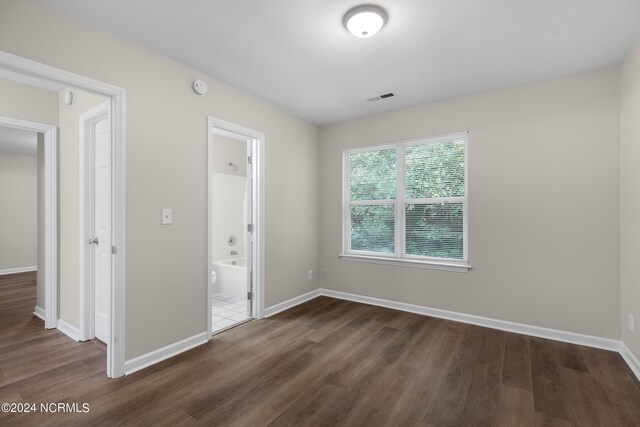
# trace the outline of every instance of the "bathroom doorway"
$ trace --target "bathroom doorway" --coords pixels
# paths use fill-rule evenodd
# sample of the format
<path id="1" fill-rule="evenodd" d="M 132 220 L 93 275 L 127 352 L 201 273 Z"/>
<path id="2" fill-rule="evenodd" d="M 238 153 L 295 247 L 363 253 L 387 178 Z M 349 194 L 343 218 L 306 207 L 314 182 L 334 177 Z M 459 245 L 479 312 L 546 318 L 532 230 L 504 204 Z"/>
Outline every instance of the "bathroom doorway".
<path id="1" fill-rule="evenodd" d="M 265 138 L 259 133 L 211 118 L 209 118 L 209 165 L 208 169 L 209 231 L 207 307 L 208 329 L 210 336 L 243 323 L 259 316 L 259 303 L 262 299 L 258 288 L 259 278 L 258 269 L 260 252 L 258 242 L 260 201 L 259 154 L 260 142 Z"/>

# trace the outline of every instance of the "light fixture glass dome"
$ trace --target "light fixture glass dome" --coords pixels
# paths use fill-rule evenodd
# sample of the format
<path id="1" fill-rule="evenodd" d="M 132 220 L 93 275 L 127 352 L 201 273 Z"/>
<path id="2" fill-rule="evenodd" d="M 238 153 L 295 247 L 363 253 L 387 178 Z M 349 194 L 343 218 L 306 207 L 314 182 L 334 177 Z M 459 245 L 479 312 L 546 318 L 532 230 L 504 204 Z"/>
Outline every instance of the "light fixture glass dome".
<path id="1" fill-rule="evenodd" d="M 387 18 L 387 14 L 385 10 L 380 7 L 373 5 L 361 5 L 350 10 L 345 14 L 343 22 L 348 31 L 355 36 L 361 38 L 366 38 L 375 35 L 385 25 Z"/>

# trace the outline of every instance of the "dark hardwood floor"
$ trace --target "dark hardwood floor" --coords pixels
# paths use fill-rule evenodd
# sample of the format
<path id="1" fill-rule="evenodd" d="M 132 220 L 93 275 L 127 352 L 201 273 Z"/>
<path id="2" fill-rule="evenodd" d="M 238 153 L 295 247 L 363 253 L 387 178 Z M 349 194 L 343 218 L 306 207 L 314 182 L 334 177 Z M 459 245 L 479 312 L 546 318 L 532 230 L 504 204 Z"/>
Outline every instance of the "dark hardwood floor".
<path id="1" fill-rule="evenodd" d="M 265 320 L 253 321 L 215 336 L 212 342 L 129 376 L 110 380 L 105 377 L 105 347 L 97 343 L 75 343 L 56 330 L 44 331 L 43 322 L 32 315 L 35 304 L 35 274 L 0 276 L 0 402 L 89 403 L 89 413 L 52 413 L 0 414 L 0 425 L 132 425 L 293 426 L 377 425 L 491 426 L 640 426 L 640 384 L 617 353 L 541 339 L 324 297 L 316 299 Z"/>

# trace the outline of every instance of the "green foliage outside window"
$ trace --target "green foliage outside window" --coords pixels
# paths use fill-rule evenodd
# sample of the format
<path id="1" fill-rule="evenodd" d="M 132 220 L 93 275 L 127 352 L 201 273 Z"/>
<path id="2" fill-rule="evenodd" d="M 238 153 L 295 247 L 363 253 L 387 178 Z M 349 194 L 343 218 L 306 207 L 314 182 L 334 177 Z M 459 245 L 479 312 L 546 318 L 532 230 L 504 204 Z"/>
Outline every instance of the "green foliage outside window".
<path id="1" fill-rule="evenodd" d="M 405 249 L 406 253 L 412 255 L 456 259 L 463 259 L 463 207 L 461 203 L 446 203 L 444 204 L 409 204 L 406 208 L 406 230 Z"/>
<path id="2" fill-rule="evenodd" d="M 463 204 L 456 201 L 438 201 L 424 199 L 460 197 L 465 196 L 464 177 L 464 142 L 447 142 L 406 146 L 404 152 L 405 222 L 405 252 L 410 255 L 455 259 L 463 259 Z M 386 148 L 379 150 L 353 153 L 349 154 L 350 180 L 350 200 L 355 201 L 389 201 L 389 204 L 352 205 L 350 209 L 351 227 L 351 249 L 356 250 L 394 254 L 395 250 L 395 218 L 394 214 L 397 185 L 396 148 Z"/>
<path id="3" fill-rule="evenodd" d="M 395 148 L 389 148 L 380 150 L 355 153 L 350 155 L 350 178 L 351 200 L 384 200 L 396 198 L 396 152 Z"/>
<path id="4" fill-rule="evenodd" d="M 352 153 L 349 158 L 351 200 L 394 200 L 396 196 L 396 148 L 389 148 L 380 150 Z M 395 253 L 395 228 L 394 205 L 357 205 L 350 208 L 351 220 L 351 249 L 357 250 L 386 253 Z"/>
<path id="5" fill-rule="evenodd" d="M 351 249 L 356 250 L 394 254 L 395 248 L 395 222 L 394 213 L 395 207 L 392 205 L 385 205 L 363 206 L 351 206 Z"/>
<path id="6" fill-rule="evenodd" d="M 437 143 L 409 146 L 405 148 L 405 198 L 432 198 L 464 196 L 464 144 L 460 142 L 455 143 Z"/>

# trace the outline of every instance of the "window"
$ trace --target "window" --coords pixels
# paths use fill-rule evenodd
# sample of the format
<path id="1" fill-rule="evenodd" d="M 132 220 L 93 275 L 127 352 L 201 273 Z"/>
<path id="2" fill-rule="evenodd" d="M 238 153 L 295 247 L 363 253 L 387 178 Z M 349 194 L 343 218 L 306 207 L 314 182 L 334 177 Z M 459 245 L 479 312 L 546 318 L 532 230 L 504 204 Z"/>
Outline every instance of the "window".
<path id="1" fill-rule="evenodd" d="M 349 259 L 362 259 L 377 262 L 408 263 L 464 271 L 468 270 L 467 237 L 467 183 L 466 162 L 467 134 L 463 133 L 427 139 L 344 151 L 343 251 L 342 257 Z"/>

